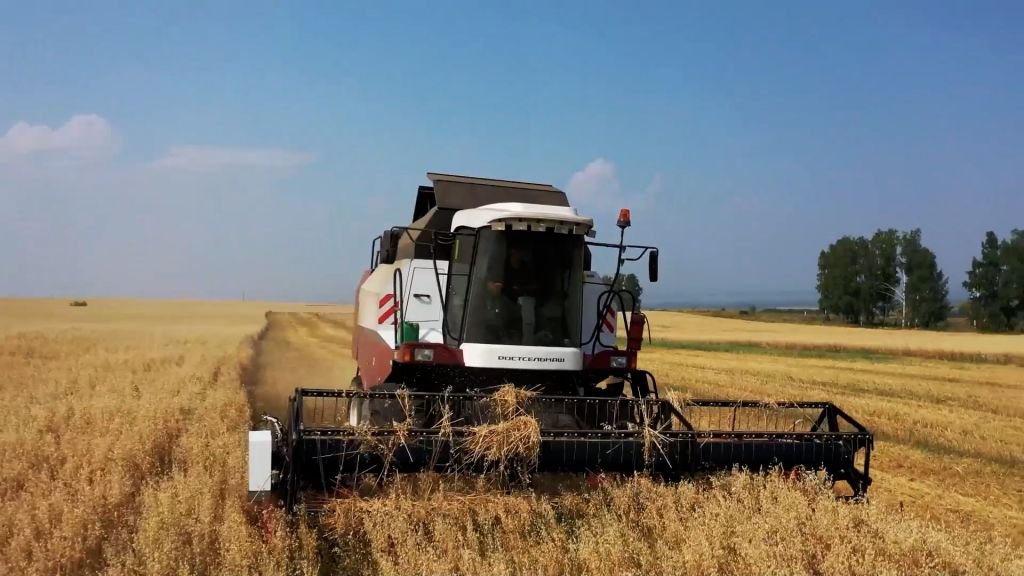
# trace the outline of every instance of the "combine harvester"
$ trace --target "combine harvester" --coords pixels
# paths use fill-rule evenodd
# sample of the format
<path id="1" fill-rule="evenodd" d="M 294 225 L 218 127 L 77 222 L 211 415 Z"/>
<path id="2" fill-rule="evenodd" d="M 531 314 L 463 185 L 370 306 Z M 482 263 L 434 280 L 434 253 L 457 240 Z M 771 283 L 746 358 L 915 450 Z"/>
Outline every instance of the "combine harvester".
<path id="1" fill-rule="evenodd" d="M 629 210 L 619 212 L 619 243 L 595 243 L 593 221 L 570 207 L 565 193 L 549 185 L 429 173 L 432 186 L 419 186 L 411 225 L 391 228 L 372 241 L 369 270 L 363 275 L 357 292 L 353 352 L 359 366 L 350 390 L 296 388 L 285 424 L 265 415 L 265 429 L 249 432 L 249 488 L 251 497 L 279 496 L 290 510 L 300 505 L 302 495 L 330 496 L 362 475 L 434 471 L 497 472 L 518 483 L 538 472 L 644 472 L 672 479 L 703 471 L 769 468 L 823 470 L 835 481 L 848 483 L 850 496 L 862 497 L 870 484 L 871 433 L 831 402 L 771 402 L 736 400 L 668 400 L 660 395 L 654 375 L 637 367 L 646 321 L 631 295 L 591 269 L 592 250 L 611 250 L 616 262 L 613 278 L 618 278 L 623 264 L 647 257 L 650 282 L 658 281 L 658 248 L 624 244 L 624 230 L 631 225 Z M 625 329 L 624 347 L 618 347 L 618 325 Z"/>

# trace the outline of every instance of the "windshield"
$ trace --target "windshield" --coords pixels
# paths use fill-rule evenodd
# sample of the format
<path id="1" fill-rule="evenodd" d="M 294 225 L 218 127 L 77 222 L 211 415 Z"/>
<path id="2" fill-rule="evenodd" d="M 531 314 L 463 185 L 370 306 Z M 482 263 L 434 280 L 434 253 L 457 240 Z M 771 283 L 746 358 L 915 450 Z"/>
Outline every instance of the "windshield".
<path id="1" fill-rule="evenodd" d="M 452 334 L 464 333 L 464 342 L 474 343 L 564 347 L 579 347 L 583 257 L 583 237 L 577 235 L 536 231 L 502 231 L 483 229 L 478 232 L 472 265 L 466 271 L 465 263 L 469 258 L 465 245 L 453 257 L 453 269 L 466 272 L 460 279 L 451 278 L 449 298 L 450 326 Z M 464 302 L 468 292 L 469 303 Z"/>

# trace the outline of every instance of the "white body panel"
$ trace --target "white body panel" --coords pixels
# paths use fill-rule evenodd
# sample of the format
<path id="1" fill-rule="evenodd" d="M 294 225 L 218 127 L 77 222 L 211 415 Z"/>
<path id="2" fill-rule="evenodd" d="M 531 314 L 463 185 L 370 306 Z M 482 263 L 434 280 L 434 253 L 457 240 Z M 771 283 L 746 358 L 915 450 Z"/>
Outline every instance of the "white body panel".
<path id="1" fill-rule="evenodd" d="M 582 369 L 582 351 L 577 348 L 522 346 L 465 343 L 460 346 L 466 367 L 479 367 L 536 370 L 558 370 L 577 371 Z"/>
<path id="2" fill-rule="evenodd" d="M 248 492 L 270 491 L 272 486 L 272 433 L 268 430 L 249 431 L 248 442 Z"/>
<path id="3" fill-rule="evenodd" d="M 420 341 L 443 343 L 441 328 L 442 309 L 441 304 L 442 295 L 438 291 L 438 279 L 435 275 L 434 261 L 424 259 L 403 259 L 393 263 L 379 265 L 359 288 L 359 308 L 357 312 L 357 322 L 360 326 L 375 330 L 387 344 L 395 346 L 395 323 L 404 312 L 406 321 L 420 323 Z M 437 270 L 442 291 L 446 289 L 448 262 L 437 261 Z M 402 294 L 393 294 L 395 269 L 401 269 L 403 287 Z M 404 302 L 397 302 L 399 296 L 404 297 Z"/>
<path id="4" fill-rule="evenodd" d="M 601 294 L 609 288 L 609 284 L 603 282 L 599 273 L 592 271 L 584 272 L 582 324 L 583 332 L 581 341 L 585 342 L 591 338 L 594 328 L 598 321 L 598 300 Z M 615 309 L 610 309 L 604 321 L 603 319 L 600 324 L 596 351 L 615 349 L 618 323 L 618 319 Z M 584 351 L 589 354 L 591 350 L 592 343 L 584 346 Z"/>
<path id="5" fill-rule="evenodd" d="M 578 226 L 586 229 L 580 233 L 588 232 L 593 226 L 593 219 L 579 215 L 575 208 L 533 204 L 517 203 L 497 203 L 471 209 L 460 210 L 453 216 L 451 230 L 455 231 L 460 227 L 466 227 L 475 229 L 489 225 L 494 222 L 510 220 L 538 220 L 562 223 L 569 226 Z"/>

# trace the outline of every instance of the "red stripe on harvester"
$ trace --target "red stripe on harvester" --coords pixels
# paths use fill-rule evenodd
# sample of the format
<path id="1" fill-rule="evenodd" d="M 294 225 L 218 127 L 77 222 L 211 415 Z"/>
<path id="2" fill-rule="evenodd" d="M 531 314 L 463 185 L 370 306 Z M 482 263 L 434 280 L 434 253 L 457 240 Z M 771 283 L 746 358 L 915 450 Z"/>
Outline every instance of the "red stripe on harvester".
<path id="1" fill-rule="evenodd" d="M 380 299 L 379 304 L 379 308 L 383 308 L 387 303 L 393 299 L 394 295 L 391 293 L 387 293 Z"/>
<path id="2" fill-rule="evenodd" d="M 605 312 L 605 316 L 602 321 L 603 323 L 603 327 L 605 332 L 614 333 L 616 320 L 617 319 L 616 312 L 614 308 L 608 307 Z"/>
<path id="3" fill-rule="evenodd" d="M 393 316 L 397 310 L 397 306 L 392 306 L 386 310 L 379 316 L 378 320 L 378 324 L 385 324 L 387 320 Z"/>

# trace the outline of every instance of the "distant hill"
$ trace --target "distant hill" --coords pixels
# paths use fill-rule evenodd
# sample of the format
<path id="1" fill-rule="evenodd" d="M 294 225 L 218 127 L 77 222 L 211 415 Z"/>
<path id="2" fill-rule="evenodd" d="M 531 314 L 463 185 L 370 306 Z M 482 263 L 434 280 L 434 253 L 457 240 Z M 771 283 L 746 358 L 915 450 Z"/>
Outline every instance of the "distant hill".
<path id="1" fill-rule="evenodd" d="M 673 296 L 645 295 L 643 302 L 644 308 L 745 308 L 752 305 L 761 308 L 817 308 L 817 294 L 813 292 L 801 291 L 759 292 L 743 292 L 736 292 L 680 294 Z"/>

